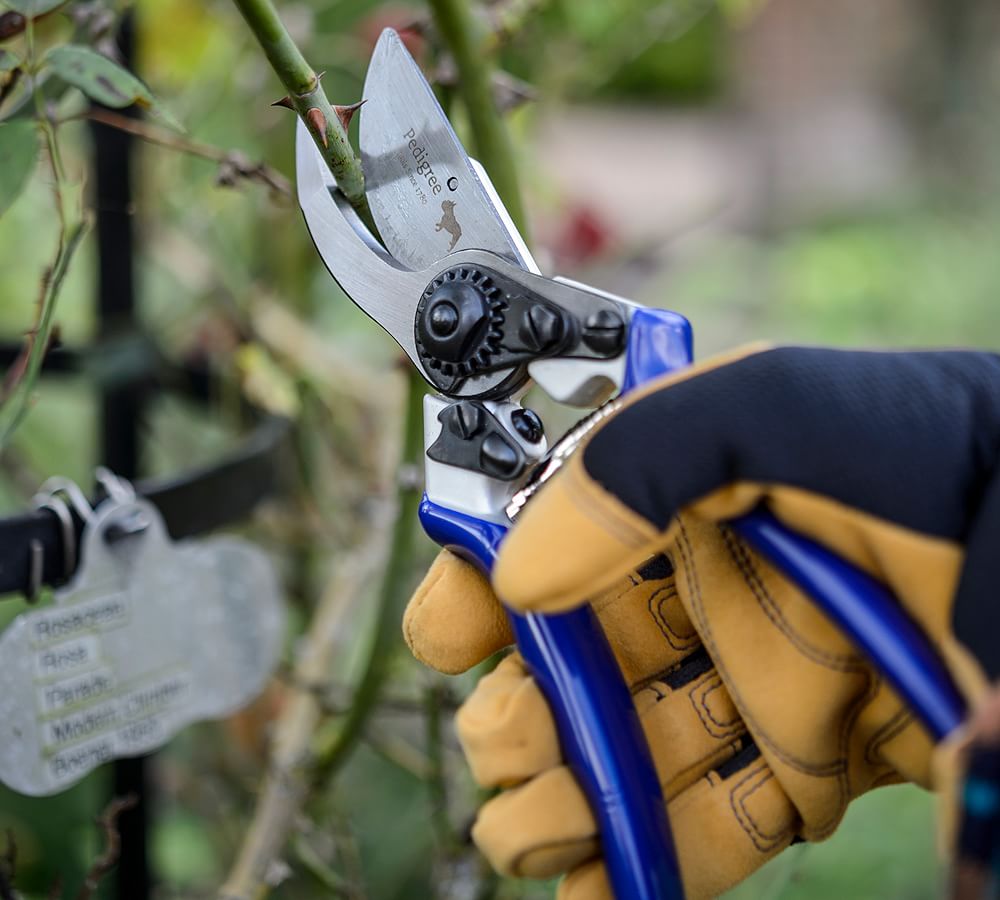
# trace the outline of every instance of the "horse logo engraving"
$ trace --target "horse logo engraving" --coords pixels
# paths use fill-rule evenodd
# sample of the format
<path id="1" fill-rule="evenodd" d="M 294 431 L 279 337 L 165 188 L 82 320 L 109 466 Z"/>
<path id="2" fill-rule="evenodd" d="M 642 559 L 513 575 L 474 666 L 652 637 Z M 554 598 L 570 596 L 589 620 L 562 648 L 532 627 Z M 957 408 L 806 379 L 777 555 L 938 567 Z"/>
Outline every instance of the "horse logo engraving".
<path id="1" fill-rule="evenodd" d="M 443 214 L 441 220 L 435 225 L 435 232 L 446 231 L 451 237 L 451 241 L 449 247 L 449 252 L 454 249 L 462 234 L 462 229 L 454 215 L 455 201 L 445 200 L 441 202 Z"/>

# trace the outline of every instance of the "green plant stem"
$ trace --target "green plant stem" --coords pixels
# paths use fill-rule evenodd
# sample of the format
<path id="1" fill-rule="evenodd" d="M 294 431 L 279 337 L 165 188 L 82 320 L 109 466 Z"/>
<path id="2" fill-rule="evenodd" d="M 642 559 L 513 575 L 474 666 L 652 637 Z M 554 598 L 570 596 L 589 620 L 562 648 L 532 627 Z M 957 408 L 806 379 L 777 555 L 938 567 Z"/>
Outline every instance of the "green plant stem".
<path id="1" fill-rule="evenodd" d="M 43 277 L 43 286 L 38 320 L 27 340 L 25 361 L 23 371 L 15 386 L 0 408 L 0 449 L 5 446 L 27 411 L 32 392 L 37 381 L 52 332 L 57 298 L 72 258 L 87 230 L 87 221 L 71 222 L 61 230 L 55 260 Z"/>
<path id="2" fill-rule="evenodd" d="M 223 174 L 231 173 L 231 177 L 259 181 L 275 192 L 289 198 L 293 196 L 291 185 L 280 173 L 262 163 L 254 163 L 238 151 L 225 149 L 181 136 L 172 131 L 155 126 L 144 120 L 135 118 L 110 110 L 94 107 L 81 114 L 60 120 L 59 124 L 76 119 L 88 119 L 128 133 L 146 142 L 217 163 L 223 167 Z"/>
<path id="3" fill-rule="evenodd" d="M 38 87 L 32 18 L 28 18 L 25 26 L 26 66 L 32 79 L 31 89 L 36 109 L 36 118 L 44 139 L 53 175 L 53 188 L 60 226 L 55 259 L 43 276 L 35 324 L 28 336 L 21 356 L 14 364 L 16 368 L 8 377 L 7 395 L 0 399 L 0 449 L 6 446 L 11 436 L 25 415 L 49 345 L 55 321 L 54 315 L 59 293 L 73 257 L 87 229 L 90 220 L 79 211 L 78 204 L 69 198 L 70 188 L 61 158 L 57 136 L 44 108 L 44 102 Z"/>
<path id="4" fill-rule="evenodd" d="M 306 125 L 335 178 L 341 192 L 373 233 L 377 234 L 366 199 L 363 169 L 350 144 L 346 130 L 336 110 L 327 97 L 320 80 L 286 30 L 271 0 L 233 0 L 264 52 L 274 71 L 288 92 L 288 100 Z"/>
<path id="5" fill-rule="evenodd" d="M 351 565 L 342 567 L 321 599 L 297 652 L 292 682 L 295 691 L 274 726 L 268 773 L 261 786 L 254 811 L 237 857 L 218 895 L 219 900 L 259 900 L 269 892 L 268 876 L 292 832 L 303 805 L 339 768 L 363 734 L 369 717 L 374 710 L 388 670 L 389 657 L 399 639 L 399 620 L 409 591 L 416 537 L 415 518 L 420 495 L 416 485 L 401 480 L 396 489 L 393 533 L 386 549 L 379 535 L 385 530 L 376 523 L 371 539 L 351 553 Z M 331 717 L 316 686 L 329 678 L 332 656 L 335 652 L 346 598 L 355 595 L 381 573 L 372 642 L 350 709 L 344 713 L 344 721 L 326 750 L 314 746 Z M 423 381 L 413 371 L 409 374 L 403 426 L 402 468 L 415 467 L 423 451 L 422 416 Z"/>
<path id="6" fill-rule="evenodd" d="M 512 149 L 505 125 L 495 106 L 491 85 L 491 62 L 484 38 L 478 36 L 467 0 L 429 0 L 436 26 L 453 57 L 458 71 L 458 88 L 469 119 L 475 153 L 487 171 L 515 224 L 527 241 L 526 222 Z"/>
<path id="7" fill-rule="evenodd" d="M 416 542 L 416 526 L 420 495 L 415 485 L 402 482 L 398 484 L 396 514 L 384 576 L 379 591 L 373 635 L 362 674 L 355 691 L 350 707 L 329 747 L 317 750 L 312 777 L 315 783 L 323 783 L 329 780 L 343 763 L 362 735 L 364 727 L 377 702 L 386 678 L 393 649 L 399 642 L 399 626 L 408 596 Z M 410 372 L 408 379 L 401 468 L 404 472 L 419 464 L 423 453 L 423 411 L 424 381 L 414 372 Z"/>
<path id="8" fill-rule="evenodd" d="M 448 810 L 448 786 L 444 752 L 443 719 L 443 700 L 445 692 L 442 685 L 434 684 L 425 693 L 425 727 L 429 774 L 427 785 L 431 809 L 430 813 L 432 825 L 436 834 L 439 850 L 447 856 L 452 856 L 457 848 L 457 841 L 449 819 Z"/>

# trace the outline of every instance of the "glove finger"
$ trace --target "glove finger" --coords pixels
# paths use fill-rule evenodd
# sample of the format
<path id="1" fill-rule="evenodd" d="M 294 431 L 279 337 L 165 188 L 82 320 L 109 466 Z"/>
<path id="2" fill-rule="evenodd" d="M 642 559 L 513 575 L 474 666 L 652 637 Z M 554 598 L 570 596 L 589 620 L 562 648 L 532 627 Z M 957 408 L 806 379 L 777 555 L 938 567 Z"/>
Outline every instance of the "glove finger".
<path id="1" fill-rule="evenodd" d="M 801 824 L 798 814 L 781 785 L 755 745 L 750 743 L 740 754 L 696 782 L 667 806 L 687 900 L 713 897 L 742 880 L 790 844 Z"/>
<path id="2" fill-rule="evenodd" d="M 593 605 L 628 685 L 632 689 L 674 666 L 700 646 L 701 641 L 680 598 L 675 582 L 672 563 L 664 556 L 655 556 L 630 572 L 605 594 L 594 600 Z"/>
<path id="3" fill-rule="evenodd" d="M 790 844 L 800 823 L 797 812 L 755 745 L 750 744 L 740 754 L 702 778 L 668 804 L 668 815 L 688 900 L 715 896 L 748 876 Z M 521 786 L 503 793 L 483 806 L 473 830 L 473 839 L 497 871 L 517 877 L 547 878 L 571 870 L 596 857 L 599 847 L 594 819 L 580 788 L 566 766 L 550 770 Z M 600 890 L 600 875 L 585 871 L 568 878 L 560 896 L 580 900 L 595 900 L 586 890 Z"/>
<path id="4" fill-rule="evenodd" d="M 474 779 L 483 787 L 505 786 L 519 783 L 561 763 L 561 755 L 554 720 L 541 692 L 526 670 L 523 660 L 518 654 L 510 654 L 493 671 L 482 678 L 460 708 L 455 719 L 457 733 Z"/>
<path id="5" fill-rule="evenodd" d="M 446 550 L 438 555 L 408 604 L 403 620 L 404 637 L 414 656 L 423 663 L 446 674 L 457 674 L 465 671 L 511 643 L 513 639 L 506 615 L 487 580 L 474 566 Z"/>
<path id="6" fill-rule="evenodd" d="M 726 767 L 710 773 L 668 805 L 668 814 L 687 900 L 714 897 L 741 881 L 786 847 L 794 837 L 798 823 L 797 814 L 770 769 L 760 758 L 727 775 Z M 613 896 L 604 864 L 599 860 L 592 860 L 572 869 L 559 885 L 557 900 L 612 900 Z M 751 746 L 744 753 L 750 754 L 757 749 Z"/>
<path id="7" fill-rule="evenodd" d="M 610 884 L 606 868 L 602 860 L 592 860 L 574 868 L 559 882 L 556 895 L 556 900 L 615 900 Z"/>
<path id="8" fill-rule="evenodd" d="M 670 799 L 736 754 L 746 743 L 747 728 L 727 689 L 705 650 L 701 648 L 677 666 L 635 694 L 634 700 L 665 797 Z"/>
<path id="9" fill-rule="evenodd" d="M 597 854 L 599 847 L 595 822 L 585 798 L 568 767 L 560 766 L 547 771 L 519 787 L 505 791 L 485 804 L 481 809 L 472 830 L 473 840 L 496 870 L 502 874 L 516 877 L 549 878 L 568 870 Z"/>
<path id="10" fill-rule="evenodd" d="M 736 753 L 744 742 L 745 726 L 719 676 L 704 650 L 699 651 L 636 694 L 634 699 L 665 795 L 670 798 Z M 562 759 L 554 721 L 542 694 L 518 654 L 513 654 L 482 679 L 455 717 L 458 735 L 475 780 L 484 787 L 512 786 L 561 764 Z"/>

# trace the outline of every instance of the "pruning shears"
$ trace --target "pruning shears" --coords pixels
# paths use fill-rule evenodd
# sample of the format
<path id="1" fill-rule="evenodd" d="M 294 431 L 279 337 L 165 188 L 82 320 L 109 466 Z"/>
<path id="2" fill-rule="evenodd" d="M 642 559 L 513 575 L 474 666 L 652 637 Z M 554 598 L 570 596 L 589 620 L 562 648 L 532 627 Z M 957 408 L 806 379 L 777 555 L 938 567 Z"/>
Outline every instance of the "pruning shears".
<path id="1" fill-rule="evenodd" d="M 425 397 L 425 491 L 419 515 L 428 536 L 490 572 L 496 553 L 519 510 L 571 454 L 590 428 L 616 408 L 616 400 L 637 386 L 692 363 L 692 328 L 678 312 L 646 307 L 567 279 L 543 277 L 481 166 L 467 156 L 425 78 L 395 32 L 386 29 L 375 48 L 365 82 L 360 125 L 360 148 L 370 210 L 383 242 L 378 243 L 343 197 L 304 124 L 299 123 L 296 142 L 297 196 L 317 251 L 345 294 L 389 333 L 436 392 Z M 601 832 L 602 850 L 616 896 L 624 900 L 665 900 L 684 896 L 660 786 L 627 688 L 593 611 L 586 607 L 552 616 L 510 614 L 517 644 L 553 710 L 565 756 L 588 796 Z M 928 641 L 880 584 L 759 510 L 731 524 L 811 596 L 870 657 L 938 739 L 963 719 L 962 701 Z M 539 417 L 518 402 L 532 381 L 559 403 L 598 409 L 549 449 Z"/>

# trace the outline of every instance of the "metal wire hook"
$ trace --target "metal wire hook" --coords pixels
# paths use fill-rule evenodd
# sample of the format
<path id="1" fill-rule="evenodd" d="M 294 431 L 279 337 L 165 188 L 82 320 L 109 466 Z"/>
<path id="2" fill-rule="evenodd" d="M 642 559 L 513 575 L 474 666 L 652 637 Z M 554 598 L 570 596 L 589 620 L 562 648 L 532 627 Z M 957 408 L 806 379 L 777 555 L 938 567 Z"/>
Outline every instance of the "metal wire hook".
<path id="1" fill-rule="evenodd" d="M 33 497 L 31 503 L 33 508 L 37 510 L 47 509 L 54 513 L 61 527 L 61 540 L 63 552 L 63 579 L 68 579 L 75 571 L 77 559 L 77 538 L 75 526 L 70 508 L 66 501 L 55 493 L 47 492 L 40 492 Z M 35 539 L 30 542 L 29 581 L 26 598 L 30 605 L 36 602 L 40 593 L 44 569 L 44 548 L 40 540 Z"/>
<path id="2" fill-rule="evenodd" d="M 117 475 L 105 466 L 98 466 L 95 471 L 95 476 L 98 483 L 103 487 L 109 498 L 118 503 L 128 503 L 134 501 L 136 497 L 136 493 L 131 483 L 127 480 Z"/>
<path id="3" fill-rule="evenodd" d="M 65 494 L 74 510 L 84 523 L 89 522 L 95 511 L 81 489 L 75 482 L 68 478 L 60 476 L 53 476 L 46 480 L 39 489 L 39 495 L 53 496 L 59 493 Z"/>

